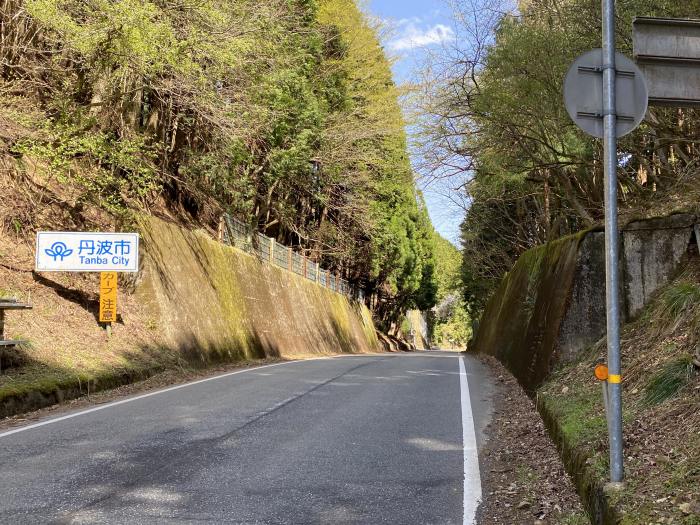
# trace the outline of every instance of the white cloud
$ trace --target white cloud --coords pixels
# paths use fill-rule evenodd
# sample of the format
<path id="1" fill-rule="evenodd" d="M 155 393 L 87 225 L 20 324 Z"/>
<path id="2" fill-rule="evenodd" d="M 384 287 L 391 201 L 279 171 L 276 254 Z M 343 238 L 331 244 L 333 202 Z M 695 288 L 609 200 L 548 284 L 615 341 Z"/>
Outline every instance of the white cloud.
<path id="1" fill-rule="evenodd" d="M 401 29 L 399 36 L 388 43 L 388 47 L 394 51 L 403 51 L 450 42 L 455 39 L 455 34 L 452 28 L 443 24 L 437 24 L 427 28 L 421 28 L 418 24 L 420 19 L 401 19 L 398 24 Z"/>
<path id="2" fill-rule="evenodd" d="M 403 27 L 413 24 L 413 25 L 420 24 L 423 20 L 419 17 L 411 17 L 409 18 L 402 18 L 396 21 L 394 24 L 396 28 Z"/>

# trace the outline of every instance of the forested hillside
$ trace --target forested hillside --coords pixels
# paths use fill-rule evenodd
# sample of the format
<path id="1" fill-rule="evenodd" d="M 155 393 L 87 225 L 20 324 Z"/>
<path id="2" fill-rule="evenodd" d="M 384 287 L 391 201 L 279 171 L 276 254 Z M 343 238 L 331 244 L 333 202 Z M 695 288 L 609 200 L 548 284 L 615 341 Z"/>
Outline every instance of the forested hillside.
<path id="1" fill-rule="evenodd" d="M 462 259 L 460 251 L 451 243 L 436 233 L 434 239 L 436 259 L 437 293 L 437 305 L 428 315 L 429 326 L 432 342 L 440 348 L 464 348 L 471 335 L 471 320 L 466 308 L 466 304 L 461 292 L 462 287 L 461 276 L 461 263 Z"/>
<path id="2" fill-rule="evenodd" d="M 514 5 L 499 1 L 482 2 L 476 9 L 471 2 L 455 2 L 455 13 L 460 39 L 439 64 L 427 89 L 422 108 L 426 114 L 421 140 L 427 169 L 436 177 L 467 176 L 463 189 L 469 207 L 462 228 L 464 251 L 463 275 L 466 299 L 472 309 L 479 312 L 496 284 L 526 249 L 603 222 L 602 142 L 585 135 L 574 125 L 564 109 L 562 87 L 567 68 L 579 54 L 600 46 L 600 3 L 588 0 L 524 0 Z M 622 220 L 695 208 L 700 200 L 698 177 L 700 115 L 697 110 L 651 107 L 643 125 L 619 142 L 619 191 Z M 700 2 L 626 0 L 617 2 L 617 44 L 620 51 L 632 56 L 632 19 L 636 16 L 700 17 Z"/>
<path id="3" fill-rule="evenodd" d="M 435 301 L 433 229 L 413 180 L 400 111 L 389 65 L 377 40 L 377 31 L 352 0 L 121 0 L 1 0 L 0 5 L 0 152 L 5 203 L 1 218 L 5 228 L 23 237 L 40 228 L 84 229 L 99 224 L 120 228 L 132 223 L 135 213 L 151 213 L 214 229 L 222 212 L 229 212 L 261 232 L 291 246 L 372 291 L 378 317 L 388 325 L 407 307 L 429 308 Z"/>

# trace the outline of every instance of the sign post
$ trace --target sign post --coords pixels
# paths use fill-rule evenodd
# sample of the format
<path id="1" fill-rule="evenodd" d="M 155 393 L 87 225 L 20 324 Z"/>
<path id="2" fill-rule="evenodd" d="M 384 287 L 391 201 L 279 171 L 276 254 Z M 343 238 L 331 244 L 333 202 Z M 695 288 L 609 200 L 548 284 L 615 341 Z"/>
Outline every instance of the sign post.
<path id="1" fill-rule="evenodd" d="M 607 320 L 607 346 L 606 407 L 608 422 L 610 454 L 610 482 L 618 485 L 624 479 L 623 458 L 621 384 L 619 238 L 617 196 L 617 139 L 635 129 L 643 119 L 649 102 L 648 88 L 643 74 L 635 64 L 615 50 L 615 0 L 602 0 L 602 49 L 592 50 L 578 58 L 570 68 L 564 83 L 564 95 L 566 108 L 572 119 L 582 130 L 591 135 L 603 139 L 603 155 L 605 203 L 606 304 Z"/>
<path id="2" fill-rule="evenodd" d="M 603 139 L 604 154 L 606 278 L 607 340 L 608 356 L 604 391 L 606 399 L 610 444 L 610 479 L 613 484 L 621 483 L 624 477 L 623 458 L 621 384 L 619 243 L 617 201 L 617 139 L 636 128 L 643 118 L 649 104 L 679 107 L 700 107 L 700 20 L 638 17 L 633 22 L 633 39 L 635 59 L 640 68 L 622 55 L 615 52 L 615 0 L 602 0 L 602 49 L 590 51 L 577 59 L 567 74 L 564 86 L 565 105 L 571 118 L 586 133 Z M 696 226 L 696 238 L 700 235 Z"/>
<path id="3" fill-rule="evenodd" d="M 609 433 L 610 447 L 610 480 L 614 483 L 621 483 L 624 477 L 623 460 L 621 387 L 620 328 L 619 238 L 618 227 L 617 190 L 617 129 L 615 38 L 615 0 L 603 0 L 602 5 L 603 88 L 604 152 L 605 221 L 606 270 L 607 340 L 609 375 L 608 379 L 609 389 L 610 429 Z"/>
<path id="4" fill-rule="evenodd" d="M 99 321 L 106 324 L 107 333 L 111 335 L 111 324 L 117 320 L 117 294 L 118 272 L 137 272 L 139 260 L 139 235 L 135 233 L 59 232 L 38 232 L 36 243 L 36 258 L 35 271 L 40 272 L 100 272 L 100 296 Z"/>

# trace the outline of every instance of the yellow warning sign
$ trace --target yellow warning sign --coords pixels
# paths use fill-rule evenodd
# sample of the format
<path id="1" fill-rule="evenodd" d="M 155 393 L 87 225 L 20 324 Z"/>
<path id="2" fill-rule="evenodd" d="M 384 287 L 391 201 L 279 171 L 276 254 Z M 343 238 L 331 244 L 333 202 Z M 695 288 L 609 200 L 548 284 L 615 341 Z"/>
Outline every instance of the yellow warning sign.
<path id="1" fill-rule="evenodd" d="M 99 318 L 100 322 L 110 323 L 116 321 L 117 315 L 117 272 L 101 272 L 100 277 L 100 307 Z"/>

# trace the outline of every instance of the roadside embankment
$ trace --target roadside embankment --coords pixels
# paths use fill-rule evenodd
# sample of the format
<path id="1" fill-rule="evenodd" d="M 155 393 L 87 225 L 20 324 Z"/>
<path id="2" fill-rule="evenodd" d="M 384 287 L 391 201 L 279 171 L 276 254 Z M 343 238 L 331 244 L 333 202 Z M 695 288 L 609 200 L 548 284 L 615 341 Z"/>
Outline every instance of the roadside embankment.
<path id="1" fill-rule="evenodd" d="M 505 277 L 487 306 L 474 339 L 469 350 L 496 356 L 523 385 L 530 389 L 540 383 L 547 376 L 556 357 L 559 328 L 565 316 L 571 287 L 573 282 L 582 235 L 577 235 L 564 238 L 524 253 L 514 267 Z"/>
<path id="2" fill-rule="evenodd" d="M 372 352 L 380 349 L 370 313 L 364 306 L 304 278 L 266 264 L 249 255 L 216 242 L 204 233 L 191 231 L 151 217 L 141 219 L 142 251 L 141 271 L 136 277 L 121 276 L 119 299 L 120 315 L 110 338 L 98 323 L 98 276 L 94 274 L 33 274 L 33 246 L 20 238 L 0 235 L 0 295 L 15 297 L 33 304 L 34 310 L 8 314 L 5 331 L 14 338 L 28 340 L 28 344 L 2 355 L 3 372 L 0 376 L 0 417 L 19 413 L 108 388 L 137 381 L 164 370 L 198 367 L 262 358 L 299 358 L 344 352 Z"/>
<path id="3" fill-rule="evenodd" d="M 517 382 L 500 363 L 490 356 L 481 357 L 493 372 L 495 389 L 493 396 L 493 417 L 486 430 L 487 440 L 480 454 L 483 499 L 478 509 L 477 520 L 478 525 L 513 525 L 517 524 L 554 525 L 585 525 L 589 523 L 576 491 L 538 414 L 535 405 Z"/>
<path id="4" fill-rule="evenodd" d="M 505 277 L 485 308 L 470 350 L 493 355 L 499 359 L 531 394 L 543 382 L 558 363 L 572 361 L 604 335 L 606 330 L 604 232 L 596 230 L 588 230 L 534 248 L 524 253 Z M 691 246 L 696 246 L 694 228 L 698 221 L 694 214 L 679 213 L 667 217 L 633 221 L 626 224 L 621 233 L 621 266 L 624 287 L 621 291 L 625 321 L 633 320 L 663 286 L 677 274 Z"/>
<path id="5" fill-rule="evenodd" d="M 625 326 L 622 335 L 624 453 L 626 474 L 624 489 L 618 493 L 604 491 L 609 466 L 606 422 L 601 386 L 592 376 L 595 360 L 605 358 L 606 345 L 602 340 L 579 357 L 578 361 L 563 366 L 538 390 L 537 403 L 550 432 L 558 444 L 568 468 L 574 475 L 579 492 L 592 515 L 593 523 L 635 525 L 642 523 L 692 525 L 700 525 L 700 337 L 700 258 L 696 254 L 682 269 L 680 276 L 663 289 L 635 321 Z"/>
<path id="6" fill-rule="evenodd" d="M 136 297 L 162 324 L 164 334 L 169 345 L 202 362 L 247 358 L 273 357 L 295 357 L 313 354 L 374 351 L 378 349 L 377 336 L 368 310 L 345 297 L 295 274 L 269 264 L 261 263 L 257 258 L 212 240 L 207 235 L 188 231 L 156 219 L 150 219 L 141 225 L 146 251 L 141 278 L 136 290 Z"/>
<path id="7" fill-rule="evenodd" d="M 605 357 L 605 293 L 604 234 L 600 231 L 581 232 L 526 252 L 504 279 L 487 306 L 470 349 L 497 357 L 537 401 L 537 406 L 595 524 L 673 523 L 687 525 L 700 525 L 700 413 L 697 408 L 700 397 L 700 256 L 698 252 L 698 218 L 693 214 L 678 213 L 667 217 L 630 221 L 621 230 L 622 307 L 625 325 L 622 338 L 623 399 L 626 470 L 626 484 L 622 492 L 606 492 L 605 481 L 608 477 L 607 430 L 601 386 L 593 377 L 594 362 Z"/>

